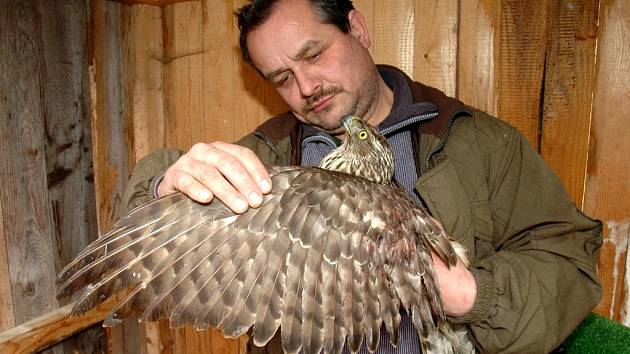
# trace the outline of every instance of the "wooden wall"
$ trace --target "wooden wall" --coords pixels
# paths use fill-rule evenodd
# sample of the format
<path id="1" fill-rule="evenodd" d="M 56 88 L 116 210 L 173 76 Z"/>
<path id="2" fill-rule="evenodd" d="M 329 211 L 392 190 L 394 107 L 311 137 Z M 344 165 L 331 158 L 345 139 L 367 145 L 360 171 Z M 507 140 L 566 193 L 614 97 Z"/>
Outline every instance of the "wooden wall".
<path id="1" fill-rule="evenodd" d="M 2 184 L 0 191 L 0 330 L 4 330 L 49 312 L 60 305 L 55 297 L 55 274 L 97 235 L 90 115 L 90 83 L 88 79 L 88 38 L 90 18 L 89 7 L 83 0 L 45 1 L 18 1 L 0 0 L 0 120 L 0 180 Z M 105 342 L 102 329 L 94 328 L 48 350 L 52 353 L 94 352 L 105 349 Z"/>
<path id="2" fill-rule="evenodd" d="M 0 331 L 59 306 L 53 296 L 54 273 L 94 236 L 97 222 L 100 230 L 107 230 L 116 218 L 117 205 L 135 161 L 159 146 L 187 149 L 196 141 L 235 140 L 286 107 L 272 89 L 241 61 L 233 12 L 246 0 L 209 0 L 177 1 L 165 6 L 154 6 L 169 1 L 151 0 L 126 0 L 121 3 L 104 0 L 20 1 L 0 0 L 0 70 L 4 73 L 0 78 L 0 180 L 5 185 L 0 191 Z M 630 232 L 630 144 L 627 137 L 630 124 L 630 3 L 624 0 L 354 0 L 355 6 L 365 15 L 372 33 L 372 53 L 377 63 L 395 64 L 417 80 L 437 87 L 471 105 L 496 115 L 519 128 L 559 175 L 576 204 L 588 214 L 605 221 L 605 240 L 598 269 L 606 290 L 597 311 L 630 326 L 630 264 L 627 260 Z M 138 326 L 131 322 L 108 333 L 111 353 L 237 353 L 245 350 L 245 339 L 226 341 L 215 332 L 196 333 L 190 329 L 170 330 L 164 322 Z M 98 352 L 96 347 L 81 352 Z"/>

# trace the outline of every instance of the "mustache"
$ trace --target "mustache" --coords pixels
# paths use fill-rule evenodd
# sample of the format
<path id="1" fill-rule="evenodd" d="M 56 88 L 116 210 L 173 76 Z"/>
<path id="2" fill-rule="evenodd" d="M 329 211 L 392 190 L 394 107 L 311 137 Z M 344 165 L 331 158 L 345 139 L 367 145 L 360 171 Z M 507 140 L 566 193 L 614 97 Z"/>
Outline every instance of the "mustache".
<path id="1" fill-rule="evenodd" d="M 335 85 L 322 88 L 314 92 L 312 96 L 308 97 L 305 102 L 304 111 L 307 112 L 313 109 L 317 102 L 321 100 L 321 99 L 330 95 L 336 94 L 342 91 L 341 87 Z"/>

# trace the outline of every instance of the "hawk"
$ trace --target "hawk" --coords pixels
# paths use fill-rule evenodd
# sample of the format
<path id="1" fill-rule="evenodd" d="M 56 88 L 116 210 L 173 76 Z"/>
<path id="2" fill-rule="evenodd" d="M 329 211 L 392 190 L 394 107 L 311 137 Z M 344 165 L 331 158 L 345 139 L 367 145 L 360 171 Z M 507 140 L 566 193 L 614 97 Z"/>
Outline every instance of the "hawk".
<path id="1" fill-rule="evenodd" d="M 134 209 L 117 223 L 112 231 L 93 242 L 63 269 L 59 277 L 60 298 L 83 292 L 73 308 L 73 314 L 83 313 L 117 292 L 131 289 L 129 295 L 114 308 L 104 322 L 105 326 L 117 325 L 124 317 L 137 316 L 140 321 L 153 321 L 167 316 L 172 327 L 192 325 L 198 330 L 219 328 L 226 337 L 239 337 L 252 328 L 250 335 L 255 345 L 264 346 L 280 328 L 283 350 L 288 353 L 340 353 L 346 341 L 351 352 L 358 352 L 363 342 L 372 353 L 379 345 L 380 329 L 384 323 L 393 345 L 397 345 L 401 306 L 410 314 L 424 353 L 455 353 L 471 351 L 472 346 L 463 329 L 457 331 L 448 321 L 443 309 L 431 254 L 436 255 L 451 267 L 459 260 L 467 263 L 463 247 L 447 235 L 439 222 L 434 219 L 393 180 L 394 158 L 386 139 L 367 123 L 356 117 L 346 117 L 342 121 L 346 131 L 346 140 L 322 160 L 319 167 L 268 167 L 273 187 L 259 207 L 237 215 L 216 199 L 207 204 L 198 203 L 178 192 Z"/>

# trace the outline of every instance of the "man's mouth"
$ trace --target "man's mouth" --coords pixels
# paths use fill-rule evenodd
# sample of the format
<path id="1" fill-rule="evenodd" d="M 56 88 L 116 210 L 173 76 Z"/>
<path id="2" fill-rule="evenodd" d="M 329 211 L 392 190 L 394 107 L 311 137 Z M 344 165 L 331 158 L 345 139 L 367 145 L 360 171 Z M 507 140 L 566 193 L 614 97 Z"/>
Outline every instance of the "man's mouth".
<path id="1" fill-rule="evenodd" d="M 332 102 L 332 98 L 333 99 L 335 95 L 333 94 L 317 102 L 313 105 L 311 106 L 310 110 L 314 112 L 314 113 L 318 113 L 322 111 L 328 107 Z"/>

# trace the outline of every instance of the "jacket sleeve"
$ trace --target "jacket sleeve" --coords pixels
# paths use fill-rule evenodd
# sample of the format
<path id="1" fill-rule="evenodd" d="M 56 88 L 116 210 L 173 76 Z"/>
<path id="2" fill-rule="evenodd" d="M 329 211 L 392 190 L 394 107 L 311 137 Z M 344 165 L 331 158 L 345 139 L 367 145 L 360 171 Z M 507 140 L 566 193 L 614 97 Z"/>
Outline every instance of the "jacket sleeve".
<path id="1" fill-rule="evenodd" d="M 164 171 L 174 163 L 177 159 L 183 155 L 183 152 L 178 150 L 165 148 L 161 148 L 154 151 L 137 162 L 122 198 L 120 211 L 118 217 L 125 215 L 134 208 L 146 203 L 151 200 L 155 199 L 155 190 L 156 184 L 161 178 Z"/>
<path id="2" fill-rule="evenodd" d="M 118 218 L 126 214 L 134 208 L 146 203 L 156 198 L 155 192 L 164 172 L 182 156 L 185 152 L 179 150 L 167 148 L 160 148 L 139 160 L 135 167 L 131 177 L 123 195 Z M 287 164 L 286 158 L 282 160 L 274 150 L 263 140 L 252 133 L 245 136 L 235 143 L 249 148 L 254 151 L 264 164 Z"/>
<path id="3" fill-rule="evenodd" d="M 549 352 L 560 344 L 578 325 L 597 304 L 601 296 L 601 288 L 596 271 L 596 260 L 602 241 L 602 223 L 586 217 L 572 202 L 554 173 L 541 157 L 514 128 L 504 126 L 502 134 L 510 142 L 501 149 L 489 152 L 486 168 L 493 227 L 493 253 L 472 263 L 478 287 L 478 297 L 473 309 L 462 321 L 468 323 L 472 336 L 484 352 L 535 353 Z"/>

